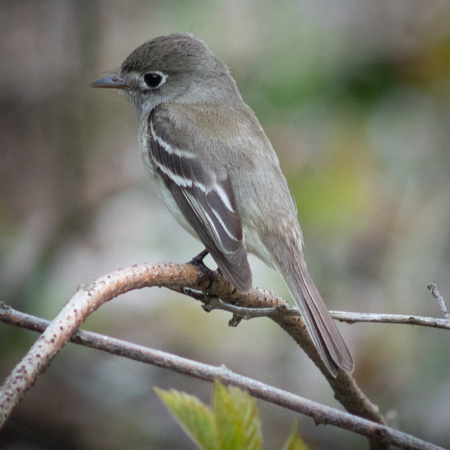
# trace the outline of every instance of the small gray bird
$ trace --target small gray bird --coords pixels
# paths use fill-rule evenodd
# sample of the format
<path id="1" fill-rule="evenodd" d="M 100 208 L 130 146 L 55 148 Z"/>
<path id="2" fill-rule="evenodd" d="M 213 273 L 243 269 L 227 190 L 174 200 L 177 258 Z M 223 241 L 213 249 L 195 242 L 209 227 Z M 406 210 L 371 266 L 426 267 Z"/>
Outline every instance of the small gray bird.
<path id="1" fill-rule="evenodd" d="M 94 82 L 93 87 L 118 89 L 124 92 L 140 117 L 140 147 L 147 174 L 170 212 L 184 228 L 201 241 L 211 255 L 226 278 L 241 292 L 246 292 L 252 288 L 252 276 L 247 255 L 250 251 L 280 273 L 299 309 L 312 339 L 324 363 L 332 375 L 336 376 L 338 368 L 351 372 L 355 368 L 352 356 L 321 298 L 307 270 L 303 250 L 303 238 L 297 215 L 296 206 L 274 150 L 252 110 L 245 104 L 227 67 L 214 56 L 204 43 L 190 34 L 172 34 L 156 38 L 141 45 L 128 56 L 117 73 Z"/>

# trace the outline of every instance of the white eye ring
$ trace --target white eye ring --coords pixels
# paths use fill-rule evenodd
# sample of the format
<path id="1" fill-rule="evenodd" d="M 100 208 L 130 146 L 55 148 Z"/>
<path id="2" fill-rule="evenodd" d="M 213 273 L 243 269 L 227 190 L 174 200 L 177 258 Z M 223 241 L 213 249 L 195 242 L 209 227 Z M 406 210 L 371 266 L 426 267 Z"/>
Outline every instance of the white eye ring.
<path id="1" fill-rule="evenodd" d="M 145 86 L 150 89 L 155 89 L 159 88 L 165 83 L 167 79 L 167 75 L 161 72 L 157 71 L 154 71 L 144 74 L 143 79 Z"/>

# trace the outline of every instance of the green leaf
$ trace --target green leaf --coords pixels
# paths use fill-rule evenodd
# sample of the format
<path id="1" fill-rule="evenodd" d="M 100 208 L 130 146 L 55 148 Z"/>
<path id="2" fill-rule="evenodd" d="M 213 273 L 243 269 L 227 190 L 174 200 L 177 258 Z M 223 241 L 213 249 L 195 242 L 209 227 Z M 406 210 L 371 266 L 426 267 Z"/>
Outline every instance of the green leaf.
<path id="1" fill-rule="evenodd" d="M 165 391 L 155 387 L 154 389 L 156 393 L 170 411 L 173 416 L 194 442 L 201 448 L 207 450 L 220 450 L 219 442 L 215 418 L 211 410 L 196 397 L 173 389 Z"/>
<path id="2" fill-rule="evenodd" d="M 262 444 L 261 425 L 255 399 L 251 398 L 249 394 L 237 388 L 231 387 L 225 388 L 220 382 L 216 381 L 214 387 L 213 410 L 216 420 L 220 444 L 221 449 L 249 449 L 258 450 L 262 448 Z"/>
<path id="3" fill-rule="evenodd" d="M 290 435 L 282 450 L 308 450 L 308 447 L 299 436 L 297 428 L 297 423 L 295 422 Z"/>

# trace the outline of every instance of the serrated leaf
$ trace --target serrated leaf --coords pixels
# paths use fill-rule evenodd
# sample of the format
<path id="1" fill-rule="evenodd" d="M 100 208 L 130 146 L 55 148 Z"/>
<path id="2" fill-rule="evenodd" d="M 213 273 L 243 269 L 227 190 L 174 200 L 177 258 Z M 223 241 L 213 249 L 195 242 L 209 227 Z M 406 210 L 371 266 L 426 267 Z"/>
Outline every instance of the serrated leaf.
<path id="1" fill-rule="evenodd" d="M 256 400 L 246 392 L 234 387 L 228 387 L 228 392 L 236 409 L 239 411 L 243 425 L 244 435 L 243 449 L 251 449 L 258 450 L 262 448 L 262 440 L 261 423 Z"/>
<path id="2" fill-rule="evenodd" d="M 235 407 L 229 394 L 224 386 L 220 383 L 216 382 L 214 387 L 213 404 L 213 411 L 215 416 L 221 449 L 239 449 L 243 448 L 244 435 L 243 424 L 240 419 L 238 411 Z"/>
<path id="3" fill-rule="evenodd" d="M 196 397 L 173 389 L 166 391 L 154 387 L 156 393 L 166 406 L 176 420 L 195 443 L 200 448 L 207 450 L 219 450 L 220 448 L 215 418 L 211 410 Z"/>
<path id="4" fill-rule="evenodd" d="M 251 398 L 249 394 L 237 388 L 231 387 L 225 388 L 221 383 L 216 381 L 214 387 L 213 410 L 216 420 L 220 444 L 222 449 L 245 449 L 258 450 L 262 448 L 262 444 L 261 425 L 255 399 Z"/>
<path id="5" fill-rule="evenodd" d="M 298 433 L 297 427 L 297 423 L 294 423 L 291 433 L 289 437 L 282 450 L 308 450 L 308 446 L 305 444 L 301 438 Z"/>

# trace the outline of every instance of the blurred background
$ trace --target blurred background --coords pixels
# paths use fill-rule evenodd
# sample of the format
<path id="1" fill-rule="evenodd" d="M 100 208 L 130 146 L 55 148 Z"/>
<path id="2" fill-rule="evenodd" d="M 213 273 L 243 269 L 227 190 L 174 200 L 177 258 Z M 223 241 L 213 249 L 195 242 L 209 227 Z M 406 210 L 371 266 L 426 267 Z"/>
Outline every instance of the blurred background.
<path id="1" fill-rule="evenodd" d="M 450 3 L 446 1 L 267 0 L 101 1 L 74 0 L 0 1 L 0 234 L 0 300 L 20 310 L 52 319 L 80 285 L 121 267 L 144 262 L 186 262 L 203 248 L 181 229 L 155 197 L 145 177 L 137 145 L 138 121 L 125 99 L 108 90 L 93 90 L 88 85 L 119 65 L 136 46 L 158 35 L 184 31 L 197 34 L 230 69 L 246 102 L 253 108 L 274 146 L 296 200 L 305 237 L 308 266 L 330 310 L 441 316 L 426 286 L 433 281 L 450 303 Z M 212 386 L 197 380 L 69 344 L 18 407 L 0 439 L 2 448 L 132 449 L 194 448 L 153 392 L 152 387 L 183 389 L 209 403 Z M 84 328 L 229 369 L 320 402 L 339 407 L 319 372 L 283 331 L 266 318 L 243 323 L 235 330 L 227 326 L 230 315 L 224 312 L 203 313 L 199 303 L 164 290 L 144 290 L 115 299 L 90 317 Z M 339 324 L 356 360 L 355 378 L 363 390 L 400 429 L 445 447 L 450 445 L 450 333 L 438 330 L 400 325 Z M 365 448 L 365 439 L 331 427 L 316 427 L 312 420 L 259 401 L 266 448 L 280 448 L 296 419 L 303 437 L 312 448 Z M 0 324 L 0 373 L 2 381 L 37 338 L 36 334 Z M 277 274 L 252 258 L 255 285 L 289 297 Z"/>

